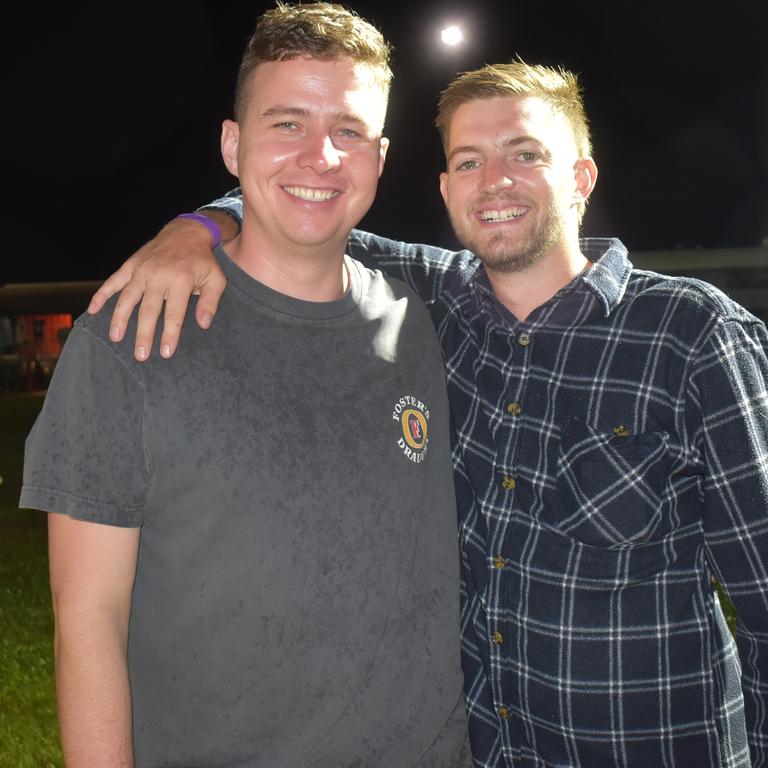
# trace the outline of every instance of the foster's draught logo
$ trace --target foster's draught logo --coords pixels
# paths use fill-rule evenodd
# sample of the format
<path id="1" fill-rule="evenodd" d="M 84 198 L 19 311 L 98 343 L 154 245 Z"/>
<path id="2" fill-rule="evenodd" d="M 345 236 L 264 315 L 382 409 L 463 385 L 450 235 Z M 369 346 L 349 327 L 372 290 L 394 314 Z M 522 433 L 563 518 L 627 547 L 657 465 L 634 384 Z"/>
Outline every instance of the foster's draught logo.
<path id="1" fill-rule="evenodd" d="M 419 463 L 423 461 L 427 451 L 429 436 L 429 423 L 430 413 L 428 407 L 417 398 L 406 394 L 395 403 L 392 414 L 392 419 L 399 425 L 397 444 L 407 459 L 415 463 Z"/>

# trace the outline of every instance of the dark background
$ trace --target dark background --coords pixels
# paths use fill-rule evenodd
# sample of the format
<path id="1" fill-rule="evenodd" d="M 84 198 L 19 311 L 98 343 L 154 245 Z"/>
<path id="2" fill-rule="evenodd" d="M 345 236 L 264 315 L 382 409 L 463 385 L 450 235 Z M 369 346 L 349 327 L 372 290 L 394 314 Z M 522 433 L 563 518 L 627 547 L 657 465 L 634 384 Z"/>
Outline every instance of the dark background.
<path id="1" fill-rule="evenodd" d="M 586 234 L 613 234 L 639 250 L 758 246 L 768 237 L 768 51 L 765 3 L 664 3 L 466 2 L 378 3 L 358 1 L 348 5 L 377 24 L 395 46 L 395 77 L 387 127 L 392 143 L 378 199 L 363 226 L 399 239 L 454 244 L 436 185 L 443 161 L 433 121 L 437 94 L 454 73 L 518 55 L 531 62 L 563 65 L 582 74 L 601 176 L 583 227 Z M 3 110 L 0 158 L 2 177 L 0 282 L 102 279 L 173 215 L 205 203 L 236 184 L 223 168 L 218 148 L 221 119 L 230 116 L 234 78 L 242 50 L 257 16 L 272 2 L 77 3 L 48 10 L 30 3 L 5 22 L 0 64 Z M 469 42 L 458 50 L 443 47 L 438 32 L 447 21 L 462 23 Z"/>

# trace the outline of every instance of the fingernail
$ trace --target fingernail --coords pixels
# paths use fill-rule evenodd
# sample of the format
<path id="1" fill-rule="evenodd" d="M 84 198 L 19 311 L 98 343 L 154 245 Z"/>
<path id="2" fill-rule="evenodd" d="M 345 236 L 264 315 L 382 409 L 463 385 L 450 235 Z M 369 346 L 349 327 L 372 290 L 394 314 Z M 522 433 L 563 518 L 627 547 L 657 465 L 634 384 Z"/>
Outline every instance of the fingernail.
<path id="1" fill-rule="evenodd" d="M 171 356 L 171 352 L 170 345 L 168 344 L 162 344 L 160 352 L 161 352 L 161 356 L 165 358 L 169 358 Z"/>
<path id="2" fill-rule="evenodd" d="M 114 341 L 120 341 L 120 329 L 116 326 L 112 326 L 110 329 L 110 339 Z"/>
<path id="3" fill-rule="evenodd" d="M 208 313 L 204 313 L 201 319 L 202 326 L 205 328 L 209 328 L 211 324 L 212 318 L 212 316 Z"/>
<path id="4" fill-rule="evenodd" d="M 87 311 L 92 314 L 95 313 L 96 309 L 95 310 L 96 305 L 95 301 L 92 301 L 89 305 Z"/>
<path id="5" fill-rule="evenodd" d="M 138 360 L 142 361 L 146 359 L 147 355 L 146 348 L 142 346 L 138 346 L 136 350 L 136 356 Z"/>

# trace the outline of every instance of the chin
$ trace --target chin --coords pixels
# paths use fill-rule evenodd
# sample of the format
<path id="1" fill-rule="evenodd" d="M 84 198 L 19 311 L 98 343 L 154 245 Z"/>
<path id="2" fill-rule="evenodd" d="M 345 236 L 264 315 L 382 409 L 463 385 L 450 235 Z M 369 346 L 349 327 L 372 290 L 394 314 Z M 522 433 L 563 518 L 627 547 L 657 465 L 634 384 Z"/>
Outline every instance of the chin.
<path id="1" fill-rule="evenodd" d="M 541 256 L 540 249 L 529 240 L 512 239 L 502 234 L 473 237 L 462 236 L 466 233 L 456 232 L 457 236 L 464 246 L 475 254 L 487 268 L 503 272 L 519 272 L 534 264 Z"/>
<path id="2" fill-rule="evenodd" d="M 543 254 L 540 252 L 492 252 L 475 250 L 473 251 L 484 265 L 487 268 L 497 272 L 508 273 L 514 273 L 521 272 L 531 267 L 539 261 Z"/>

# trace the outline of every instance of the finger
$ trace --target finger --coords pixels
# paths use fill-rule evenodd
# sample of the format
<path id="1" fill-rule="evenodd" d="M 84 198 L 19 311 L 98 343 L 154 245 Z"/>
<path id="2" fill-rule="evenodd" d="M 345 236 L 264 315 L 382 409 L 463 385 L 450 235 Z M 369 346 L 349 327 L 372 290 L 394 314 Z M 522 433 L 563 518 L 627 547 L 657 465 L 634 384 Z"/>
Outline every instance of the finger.
<path id="1" fill-rule="evenodd" d="M 134 357 L 139 361 L 143 361 L 149 358 L 158 320 L 163 310 L 163 299 L 164 293 L 161 288 L 147 286 L 138 312 L 137 329 L 134 350 Z"/>
<path id="2" fill-rule="evenodd" d="M 123 339 L 128 322 L 135 307 L 141 299 L 144 293 L 145 287 L 143 281 L 136 279 L 132 279 L 122 290 L 115 305 L 110 323 L 110 327 L 109 336 L 112 341 L 118 342 Z"/>
<path id="3" fill-rule="evenodd" d="M 124 288 L 129 282 L 131 278 L 135 267 L 135 263 L 139 258 L 139 252 L 132 256 L 115 272 L 105 281 L 93 295 L 89 304 L 87 311 L 91 314 L 96 314 L 104 305 L 107 300 L 113 295 Z"/>
<path id="4" fill-rule="evenodd" d="M 189 287 L 185 285 L 178 285 L 169 289 L 166 299 L 164 317 L 164 326 L 160 342 L 160 353 L 163 358 L 170 358 L 174 353 L 178 345 L 181 331 L 188 307 L 190 292 Z"/>
<path id="5" fill-rule="evenodd" d="M 198 300 L 196 310 L 196 318 L 199 326 L 205 329 L 209 328 L 217 311 L 219 302 L 227 283 L 226 279 L 221 271 L 217 270 L 211 274 L 204 284 L 200 287 Z"/>

